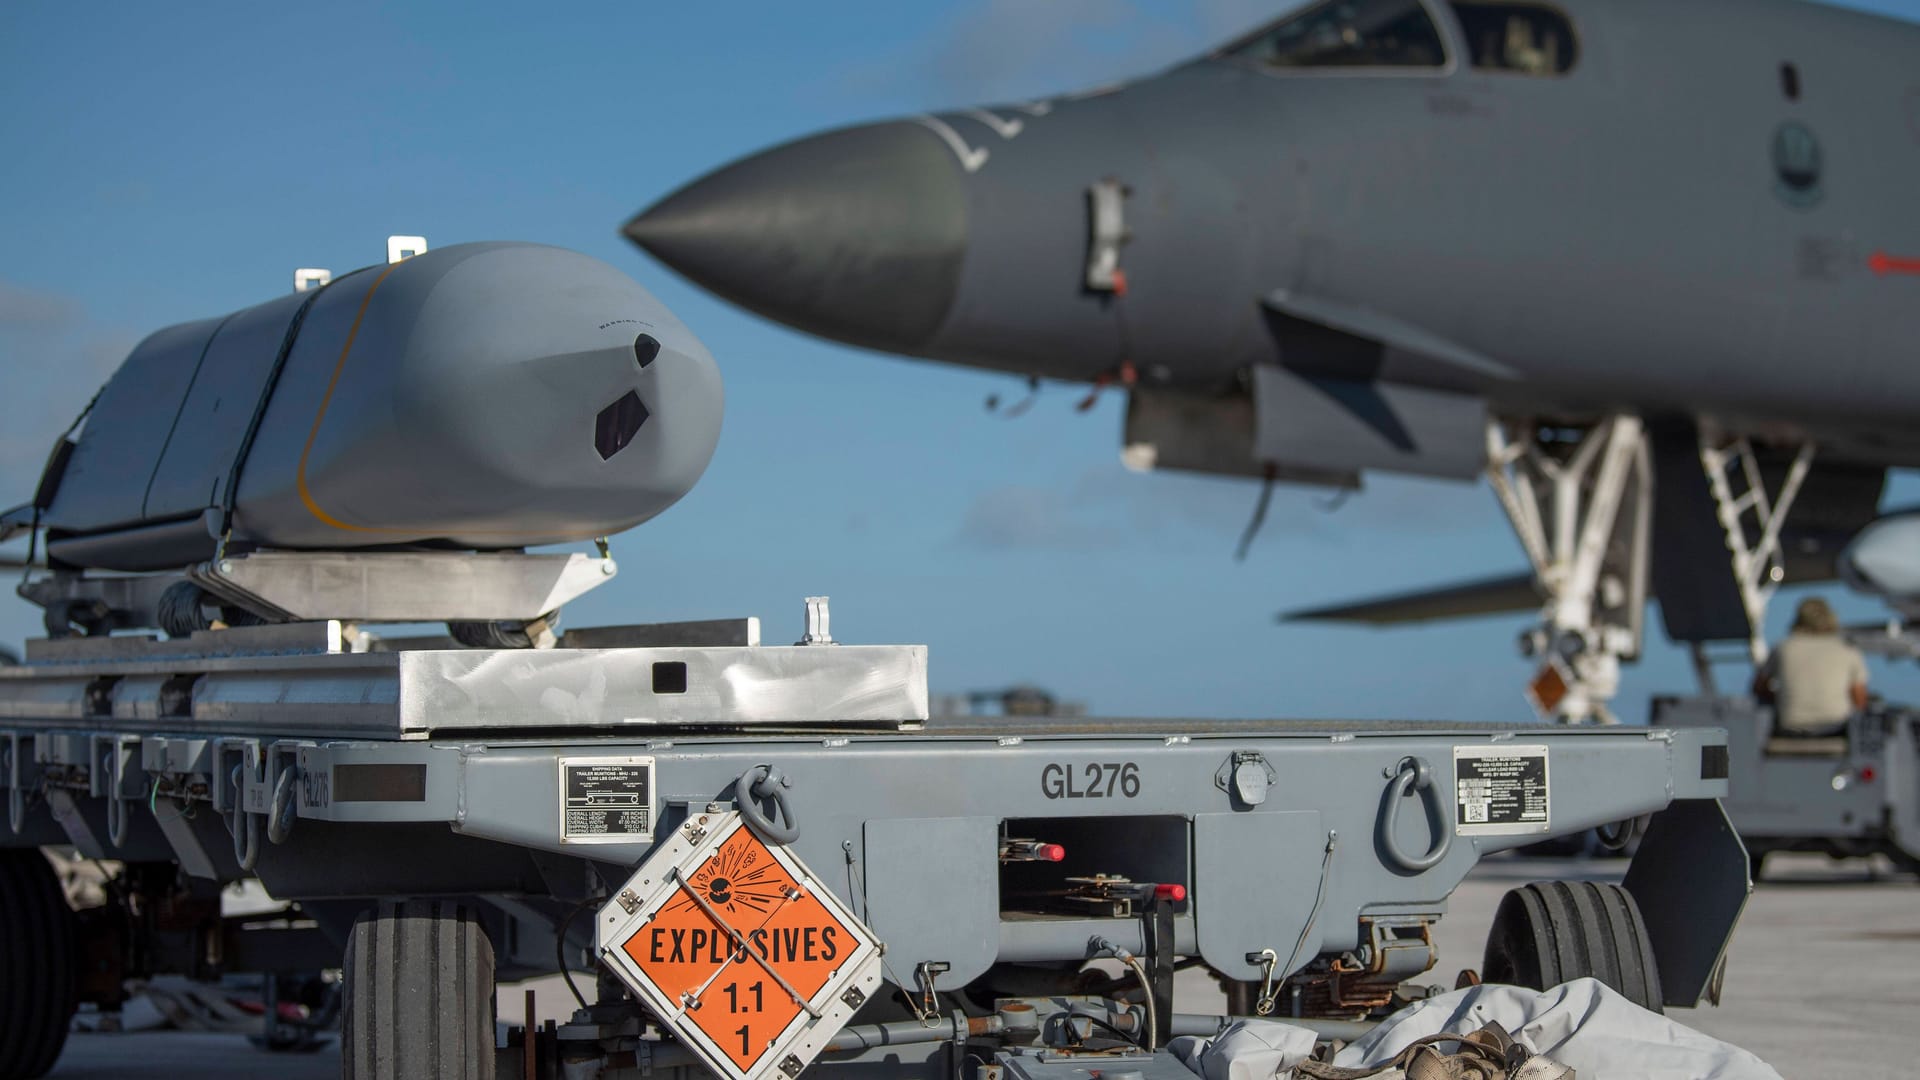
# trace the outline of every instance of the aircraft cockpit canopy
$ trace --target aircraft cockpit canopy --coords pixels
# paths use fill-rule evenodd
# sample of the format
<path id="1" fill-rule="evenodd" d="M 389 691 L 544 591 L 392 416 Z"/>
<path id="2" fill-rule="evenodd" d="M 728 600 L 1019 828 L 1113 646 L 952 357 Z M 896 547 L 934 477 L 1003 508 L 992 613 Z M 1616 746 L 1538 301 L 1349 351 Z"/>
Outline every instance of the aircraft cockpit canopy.
<path id="1" fill-rule="evenodd" d="M 1447 58 L 1443 37 L 1422 0 L 1327 0 L 1289 16 L 1225 48 L 1221 54 L 1279 69 L 1442 68 Z M 1472 69 L 1538 76 L 1558 75 L 1571 69 L 1577 54 L 1575 31 L 1567 17 L 1552 7 L 1520 0 L 1461 0 L 1449 4 L 1459 23 Z"/>
<path id="2" fill-rule="evenodd" d="M 1224 54 L 1282 69 L 1400 67 L 1411 68 L 1439 68 L 1445 65 L 1445 48 L 1439 31 L 1420 0 L 1329 0 L 1291 16 L 1225 49 Z"/>
<path id="3" fill-rule="evenodd" d="M 1549 7 L 1524 3 L 1492 2 L 1457 2 L 1450 4 L 1460 24 L 1473 68 L 1531 75 L 1557 75 L 1570 70 L 1577 52 L 1573 29 L 1566 16 Z"/>

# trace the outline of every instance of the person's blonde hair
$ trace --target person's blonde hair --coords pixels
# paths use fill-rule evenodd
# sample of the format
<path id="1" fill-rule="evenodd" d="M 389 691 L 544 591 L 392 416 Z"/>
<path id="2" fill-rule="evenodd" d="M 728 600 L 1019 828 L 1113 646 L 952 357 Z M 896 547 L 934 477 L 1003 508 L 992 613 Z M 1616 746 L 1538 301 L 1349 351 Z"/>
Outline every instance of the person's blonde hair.
<path id="1" fill-rule="evenodd" d="M 1798 606 L 1792 630 L 1818 634 L 1828 634 L 1837 633 L 1839 629 L 1838 619 L 1828 603 L 1823 598 L 1813 597 L 1802 601 Z"/>

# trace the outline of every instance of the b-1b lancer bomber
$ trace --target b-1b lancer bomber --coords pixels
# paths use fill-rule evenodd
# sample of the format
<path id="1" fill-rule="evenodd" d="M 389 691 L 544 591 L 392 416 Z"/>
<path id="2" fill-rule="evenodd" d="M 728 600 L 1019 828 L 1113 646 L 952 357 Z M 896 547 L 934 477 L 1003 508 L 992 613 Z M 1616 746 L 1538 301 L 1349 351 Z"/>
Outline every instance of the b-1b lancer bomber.
<path id="1" fill-rule="evenodd" d="M 1645 600 L 1658 597 L 1669 636 L 1689 643 L 1740 641 L 1761 658 L 1760 614 L 1780 582 L 1831 578 L 1838 549 L 1877 514 L 1886 468 L 1920 463 L 1920 31 L 1912 24 L 1788 0 L 1566 0 L 1331 0 L 1306 7 L 1155 76 L 1044 100 L 911 117 L 805 137 L 726 166 L 659 201 L 625 226 L 631 239 L 689 278 L 742 306 L 816 335 L 887 352 L 1128 392 L 1123 455 L 1128 464 L 1354 489 L 1374 469 L 1464 480 L 1487 474 L 1532 563 L 1526 575 L 1314 614 L 1391 621 L 1545 605 L 1526 642 L 1544 661 L 1532 688 L 1543 709 L 1569 719 L 1605 719 L 1621 661 L 1639 654 Z"/>

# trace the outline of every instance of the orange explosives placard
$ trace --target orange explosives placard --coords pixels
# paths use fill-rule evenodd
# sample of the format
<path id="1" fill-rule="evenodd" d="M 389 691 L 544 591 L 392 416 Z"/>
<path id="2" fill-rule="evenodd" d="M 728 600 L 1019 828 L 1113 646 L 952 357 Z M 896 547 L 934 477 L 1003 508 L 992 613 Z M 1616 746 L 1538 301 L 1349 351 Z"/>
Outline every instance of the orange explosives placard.
<path id="1" fill-rule="evenodd" d="M 602 915 L 602 951 L 656 1013 L 702 1051 L 723 1074 L 745 1079 L 780 1064 L 793 1073 L 834 1033 L 877 984 L 878 950 L 869 935 L 788 851 L 769 847 L 733 814 L 715 815 L 711 832 L 695 821 L 691 842 L 685 829 L 666 850 L 647 861 L 623 894 L 639 901 L 624 919 L 618 902 Z M 868 985 L 853 992 L 845 987 L 864 978 Z"/>
<path id="2" fill-rule="evenodd" d="M 653 920 L 622 945 L 635 964 L 672 998 L 682 1002 L 690 1018 L 742 1069 L 748 1070 L 803 1008 L 792 996 L 794 992 L 805 1002 L 816 994 L 855 945 L 852 933 L 815 897 L 800 887 L 749 829 L 740 828 L 686 880 L 680 896 L 666 901 Z M 771 974 L 776 971 L 791 986 L 792 994 Z M 723 924 L 716 924 L 707 911 L 718 913 Z"/>

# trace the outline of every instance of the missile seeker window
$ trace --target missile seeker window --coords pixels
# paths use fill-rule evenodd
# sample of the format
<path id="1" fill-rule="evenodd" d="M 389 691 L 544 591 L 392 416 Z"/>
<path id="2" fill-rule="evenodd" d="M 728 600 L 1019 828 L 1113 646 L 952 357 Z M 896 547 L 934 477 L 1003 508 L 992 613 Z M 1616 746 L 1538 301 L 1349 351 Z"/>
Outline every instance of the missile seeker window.
<path id="1" fill-rule="evenodd" d="M 1573 28 L 1565 16 L 1550 8 L 1526 3 L 1481 3 L 1459 2 L 1452 5 L 1468 47 L 1472 68 L 1541 76 L 1559 75 L 1571 69 L 1577 53 Z"/>
<path id="2" fill-rule="evenodd" d="M 1414 68 L 1439 68 L 1445 64 L 1445 51 L 1439 32 L 1419 0 L 1331 0 L 1284 19 L 1223 50 L 1227 55 L 1282 69 L 1403 67 Z"/>

